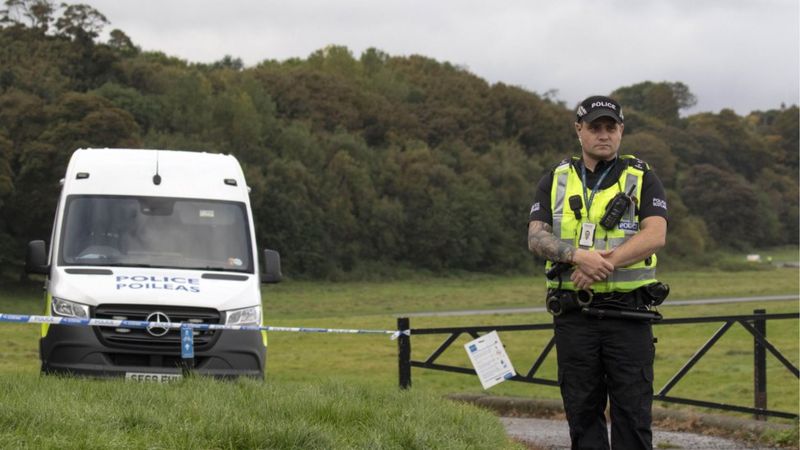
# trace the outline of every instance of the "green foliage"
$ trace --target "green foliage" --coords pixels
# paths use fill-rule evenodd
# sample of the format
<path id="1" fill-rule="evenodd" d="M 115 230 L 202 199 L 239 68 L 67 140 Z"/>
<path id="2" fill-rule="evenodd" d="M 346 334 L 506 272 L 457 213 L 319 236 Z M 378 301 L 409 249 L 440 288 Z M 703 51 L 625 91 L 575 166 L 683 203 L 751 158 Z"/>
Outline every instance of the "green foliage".
<path id="1" fill-rule="evenodd" d="M 1 16 L 0 23 L 9 23 L 14 24 L 27 25 L 32 29 L 42 32 L 46 32 L 54 18 L 53 16 L 57 8 L 56 3 L 50 0 L 5 0 L 6 9 L 0 11 Z"/>
<path id="2" fill-rule="evenodd" d="M 752 180 L 765 161 L 775 160 L 778 155 L 769 153 L 771 147 L 760 141 L 755 129 L 746 121 L 739 117 L 731 109 L 723 109 L 719 114 L 703 113 L 688 118 L 689 128 L 693 130 L 704 131 L 713 135 L 718 141 L 719 148 L 718 153 L 720 160 L 727 162 L 734 171 L 743 175 L 748 179 Z"/>
<path id="3" fill-rule="evenodd" d="M 120 54 L 126 56 L 133 56 L 139 52 L 139 50 L 133 43 L 129 36 L 119 29 L 115 29 L 110 32 L 110 35 L 108 45 Z"/>
<path id="4" fill-rule="evenodd" d="M 687 86 L 680 82 L 663 82 L 655 83 L 647 81 L 630 86 L 619 88 L 611 94 L 623 105 L 623 110 L 630 109 L 649 115 L 667 122 L 676 122 L 679 117 L 679 110 L 691 107 L 696 104 L 696 99 Z"/>
<path id="5" fill-rule="evenodd" d="M 670 217 L 668 239 L 668 244 L 665 249 L 664 255 L 668 260 L 672 258 L 685 262 L 689 260 L 697 261 L 715 247 L 715 240 L 710 237 L 705 221 L 701 217 L 691 214 L 678 193 L 673 190 L 667 190 L 667 196 L 670 200 Z"/>
<path id="6" fill-rule="evenodd" d="M 48 237 L 58 185 L 70 153 L 78 147 L 144 147 L 232 153 L 242 162 L 252 191 L 258 242 L 281 251 L 287 274 L 335 279 L 371 272 L 369 268 L 413 268 L 438 272 L 457 271 L 520 272 L 532 267 L 524 242 L 528 209 L 539 178 L 560 159 L 579 152 L 572 128 L 574 112 L 545 96 L 500 83 L 492 85 L 461 67 L 417 55 L 398 57 L 371 47 L 358 56 L 343 46 L 327 46 L 306 57 L 281 61 L 267 60 L 250 69 L 230 54 L 213 64 L 194 64 L 156 52 L 141 52 L 122 30 L 112 30 L 108 44 L 94 41 L 108 23 L 102 13 L 86 5 L 57 5 L 47 0 L 6 0 L 0 24 L 0 232 L 0 266 L 19 264 L 26 239 Z M 647 160 L 669 190 L 670 226 L 666 259 L 705 261 L 708 251 L 724 246 L 740 248 L 798 242 L 798 110 L 796 106 L 738 116 L 729 110 L 680 118 L 678 112 L 693 105 L 696 98 L 682 82 L 643 82 L 614 91 L 627 111 L 622 151 Z M 719 217 L 725 217 L 734 232 L 722 228 Z"/>
<path id="7" fill-rule="evenodd" d="M 673 187 L 675 182 L 678 162 L 678 158 L 672 153 L 668 144 L 663 140 L 647 131 L 643 131 L 623 138 L 623 143 L 620 150 L 622 154 L 632 154 L 646 161 L 662 181 L 665 187 Z"/>
<path id="8" fill-rule="evenodd" d="M 61 16 L 55 23 L 56 27 L 58 31 L 77 40 L 91 40 L 97 37 L 102 30 L 109 22 L 105 16 L 97 10 L 86 4 L 64 4 L 65 8 Z"/>
<path id="9" fill-rule="evenodd" d="M 780 243 L 780 227 L 776 213 L 764 200 L 756 188 L 741 176 L 727 172 L 708 164 L 701 164 L 688 169 L 681 187 L 682 197 L 690 212 L 702 218 L 705 222 L 711 235 L 721 244 L 744 250 L 754 243 L 765 245 L 772 245 Z"/>

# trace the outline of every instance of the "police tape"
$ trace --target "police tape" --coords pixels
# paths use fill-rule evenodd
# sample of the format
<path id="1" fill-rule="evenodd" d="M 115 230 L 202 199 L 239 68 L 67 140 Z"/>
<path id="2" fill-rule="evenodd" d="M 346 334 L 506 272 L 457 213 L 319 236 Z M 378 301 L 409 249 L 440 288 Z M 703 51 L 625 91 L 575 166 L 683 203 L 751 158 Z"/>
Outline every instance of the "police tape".
<path id="1" fill-rule="evenodd" d="M 149 328 L 176 329 L 186 328 L 200 330 L 226 330 L 249 331 L 295 332 L 306 333 L 369 334 L 380 334 L 389 335 L 393 341 L 401 335 L 410 336 L 410 330 L 373 330 L 351 329 L 315 328 L 307 327 L 285 327 L 245 325 L 200 324 L 183 322 L 179 323 L 165 322 L 154 322 L 130 320 L 98 319 L 87 319 L 67 317 L 9 314 L 0 313 L 0 322 L 15 323 L 42 324 L 77 326 L 90 326 L 145 329 Z"/>

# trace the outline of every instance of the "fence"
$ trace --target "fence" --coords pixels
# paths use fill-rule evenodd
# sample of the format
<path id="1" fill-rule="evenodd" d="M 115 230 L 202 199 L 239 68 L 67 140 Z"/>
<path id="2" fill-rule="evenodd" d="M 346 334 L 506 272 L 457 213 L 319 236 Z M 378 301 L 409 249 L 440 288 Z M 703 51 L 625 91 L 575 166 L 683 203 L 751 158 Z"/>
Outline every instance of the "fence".
<path id="1" fill-rule="evenodd" d="M 665 319 L 654 323 L 658 326 L 665 326 L 683 324 L 722 323 L 721 327 L 711 336 L 667 382 L 653 397 L 658 401 L 753 414 L 756 418 L 764 420 L 767 416 L 785 418 L 798 418 L 797 413 L 771 410 L 767 408 L 767 387 L 766 354 L 770 353 L 796 378 L 800 377 L 798 370 L 767 338 L 767 322 L 774 320 L 800 319 L 800 313 L 766 314 L 765 310 L 758 309 L 751 315 L 700 317 Z M 696 399 L 678 397 L 669 395 L 670 391 L 684 378 L 695 365 L 719 340 L 728 330 L 736 324 L 742 325 L 753 337 L 754 351 L 754 407 L 741 406 Z M 493 331 L 502 332 L 528 331 L 553 329 L 553 323 L 489 326 L 430 328 L 411 328 L 409 318 L 398 318 L 397 325 L 399 331 L 410 330 L 398 337 L 399 371 L 399 383 L 401 388 L 411 388 L 411 367 L 475 375 L 474 369 L 437 363 L 437 359 L 463 334 L 467 334 L 473 338 L 478 338 L 480 334 Z M 419 335 L 438 335 L 449 335 L 439 347 L 425 360 L 411 360 L 411 337 Z M 525 375 L 518 374 L 508 381 L 557 386 L 557 380 L 536 377 L 537 372 L 555 345 L 554 337 L 549 340 Z"/>

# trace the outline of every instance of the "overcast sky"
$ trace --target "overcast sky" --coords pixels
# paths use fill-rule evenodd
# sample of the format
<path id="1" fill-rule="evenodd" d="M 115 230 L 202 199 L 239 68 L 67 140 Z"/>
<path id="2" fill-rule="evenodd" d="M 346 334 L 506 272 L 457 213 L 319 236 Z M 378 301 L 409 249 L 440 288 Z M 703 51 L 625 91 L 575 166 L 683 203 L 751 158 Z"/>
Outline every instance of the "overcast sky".
<path id="1" fill-rule="evenodd" d="M 143 50 L 156 50 L 193 62 L 213 62 L 227 55 L 241 58 L 248 67 L 266 59 L 304 58 L 314 51 L 331 44 L 347 46 L 357 58 L 366 48 L 375 47 L 393 56 L 418 54 L 459 65 L 488 81 L 516 85 L 541 94 L 555 88 L 558 98 L 571 106 L 590 94 L 607 94 L 617 88 L 648 80 L 685 82 L 699 101 L 689 113 L 732 108 L 740 114 L 800 103 L 800 9 L 798 0 L 529 0 L 510 1 L 444 0 L 334 0 L 136 0 L 83 0 L 107 16 L 112 28 L 120 28 Z"/>

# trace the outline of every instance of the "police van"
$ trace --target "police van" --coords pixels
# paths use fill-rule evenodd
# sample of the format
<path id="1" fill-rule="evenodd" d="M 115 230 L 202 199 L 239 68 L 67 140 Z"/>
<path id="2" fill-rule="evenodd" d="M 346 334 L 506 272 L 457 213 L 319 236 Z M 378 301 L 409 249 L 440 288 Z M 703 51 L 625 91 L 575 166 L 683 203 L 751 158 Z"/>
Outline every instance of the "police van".
<path id="1" fill-rule="evenodd" d="M 249 192 L 239 162 L 231 155 L 179 151 L 118 149 L 79 149 L 72 154 L 62 186 L 49 247 L 41 240 L 29 242 L 26 260 L 26 271 L 46 275 L 46 315 L 65 317 L 176 323 L 248 325 L 262 325 L 261 284 L 281 281 L 280 256 L 273 250 L 263 250 L 263 268 L 260 272 Z M 181 376 L 180 329 L 168 328 L 84 327 L 42 324 L 40 348 L 41 372 L 123 377 L 140 380 L 166 380 Z M 266 333 L 257 331 L 193 330 L 196 373 L 219 377 L 245 376 L 263 378 L 266 356 Z"/>

